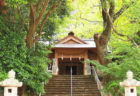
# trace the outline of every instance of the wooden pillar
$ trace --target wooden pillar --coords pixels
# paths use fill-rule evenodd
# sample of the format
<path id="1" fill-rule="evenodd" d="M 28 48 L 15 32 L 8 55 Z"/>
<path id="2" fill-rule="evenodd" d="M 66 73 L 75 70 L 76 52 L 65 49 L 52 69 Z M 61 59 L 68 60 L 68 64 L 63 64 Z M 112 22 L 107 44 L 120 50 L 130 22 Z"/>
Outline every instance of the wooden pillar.
<path id="1" fill-rule="evenodd" d="M 88 58 L 88 52 L 89 51 L 85 50 L 84 57 L 84 75 L 88 75 L 85 73 L 87 72 L 86 68 L 87 64 L 86 61 Z"/>

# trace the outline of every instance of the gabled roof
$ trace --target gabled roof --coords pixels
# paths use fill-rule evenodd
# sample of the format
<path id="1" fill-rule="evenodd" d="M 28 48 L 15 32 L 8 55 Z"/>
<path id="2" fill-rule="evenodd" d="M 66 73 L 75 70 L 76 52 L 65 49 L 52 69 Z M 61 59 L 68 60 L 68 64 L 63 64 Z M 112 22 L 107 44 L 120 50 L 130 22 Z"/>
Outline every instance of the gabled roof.
<path id="1" fill-rule="evenodd" d="M 55 48 L 96 48 L 96 43 L 95 45 L 94 39 L 83 39 L 81 40 L 87 43 L 85 44 L 56 44 L 52 47 Z"/>
<path id="2" fill-rule="evenodd" d="M 82 40 L 75 36 L 74 37 L 74 33 L 72 32 L 70 32 L 68 36 L 56 42 L 56 44 L 65 44 L 69 41 L 73 41 L 73 44 L 75 41 L 75 44 L 86 44 L 86 42 Z"/>
<path id="3" fill-rule="evenodd" d="M 78 37 L 74 36 L 74 33 L 72 32 L 70 32 L 67 37 L 66 37 L 62 39 L 57 41 L 53 47 L 54 48 L 96 48 L 96 45 L 93 39 L 79 39 Z"/>

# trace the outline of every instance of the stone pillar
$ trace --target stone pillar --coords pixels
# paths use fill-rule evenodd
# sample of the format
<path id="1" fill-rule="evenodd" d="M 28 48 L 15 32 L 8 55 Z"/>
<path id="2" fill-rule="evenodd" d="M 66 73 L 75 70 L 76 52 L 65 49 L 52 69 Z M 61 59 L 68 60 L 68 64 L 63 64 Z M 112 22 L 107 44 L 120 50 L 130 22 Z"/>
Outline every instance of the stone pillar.
<path id="1" fill-rule="evenodd" d="M 22 86 L 23 84 L 24 83 L 20 82 L 17 80 L 15 78 L 16 73 L 12 70 L 10 71 L 9 71 L 8 75 L 8 79 L 4 80 L 5 81 L 0 82 L 0 86 L 4 87 L 4 96 L 17 96 L 17 88 Z"/>
<path id="2" fill-rule="evenodd" d="M 125 80 L 122 82 L 120 82 L 120 86 L 124 87 L 125 89 L 125 96 L 137 96 L 137 92 L 136 89 L 137 86 L 140 86 L 140 82 L 134 79 L 133 78 L 133 72 L 132 71 L 128 71 L 127 74 L 127 80 Z"/>
<path id="3" fill-rule="evenodd" d="M 85 74 L 86 75 L 91 75 L 91 67 L 89 63 L 87 65 L 86 63 Z"/>
<path id="4" fill-rule="evenodd" d="M 53 59 L 53 60 L 52 73 L 54 75 L 58 75 L 58 66 L 57 61 L 58 63 L 57 59 Z"/>

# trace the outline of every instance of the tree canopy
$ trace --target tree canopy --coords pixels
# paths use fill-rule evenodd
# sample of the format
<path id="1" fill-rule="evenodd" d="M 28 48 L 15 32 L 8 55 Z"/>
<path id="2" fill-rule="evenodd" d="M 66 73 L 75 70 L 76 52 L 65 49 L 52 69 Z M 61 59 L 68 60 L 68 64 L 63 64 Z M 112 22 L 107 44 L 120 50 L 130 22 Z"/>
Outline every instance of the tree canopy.
<path id="1" fill-rule="evenodd" d="M 136 79 L 140 80 L 139 72 L 140 62 L 140 16 L 139 12 L 140 8 L 140 0 L 0 0 L 0 62 L 0 81 L 6 78 L 7 73 L 10 69 L 14 69 L 16 72 L 19 80 L 23 81 L 25 85 L 23 88 L 22 96 L 27 96 L 27 94 L 23 94 L 26 90 L 30 96 L 34 96 L 32 95 L 35 94 L 43 93 L 43 89 L 44 87 L 42 83 L 48 81 L 48 78 L 52 76 L 46 71 L 47 65 L 50 61 L 47 56 L 48 53 L 50 53 L 50 46 L 45 46 L 37 41 L 40 39 L 42 40 L 53 41 L 53 39 L 57 39 L 66 36 L 69 31 L 73 31 L 78 38 L 93 38 L 96 43 L 97 50 L 97 54 L 99 58 L 99 62 L 89 61 L 94 65 L 95 65 L 97 70 L 101 70 L 99 75 L 104 85 L 104 89 L 106 93 L 110 93 L 114 96 L 123 96 L 123 88 L 119 86 L 119 82 L 125 79 L 125 75 L 128 70 L 133 70 Z M 107 46 L 109 46 L 111 50 L 111 54 L 107 52 Z"/>
<path id="2" fill-rule="evenodd" d="M 58 38 L 62 38 L 62 37 L 66 36 L 68 30 L 73 30 L 78 37 L 83 38 L 93 38 L 93 34 L 94 35 L 94 39 L 96 43 L 98 54 L 101 58 L 99 63 L 93 61 L 90 63 L 93 63 L 97 68 L 97 70 L 99 70 L 103 73 L 100 76 L 104 85 L 104 89 L 106 93 L 110 93 L 114 96 L 123 96 L 123 88 L 119 86 L 119 82 L 125 79 L 126 79 L 126 71 L 131 70 L 135 73 L 135 77 L 138 81 L 140 79 L 139 75 L 140 55 L 140 35 L 139 28 L 140 24 L 139 22 L 140 18 L 138 13 L 140 8 L 139 5 L 140 5 L 140 1 L 136 0 L 83 0 L 76 0 L 75 3 L 75 9 L 71 14 L 70 18 L 66 18 L 67 23 L 66 21 L 65 27 L 61 26 L 60 25 L 60 30 L 59 32 L 64 34 L 58 34 Z M 107 45 L 109 46 L 111 50 L 111 54 L 107 52 Z"/>
<path id="3" fill-rule="evenodd" d="M 20 92 L 21 96 L 32 96 L 36 94 L 39 94 L 44 92 L 44 87 L 43 83 L 46 83 L 51 76 L 51 74 L 46 71 L 49 62 L 50 63 L 51 62 L 48 57 L 48 53 L 51 53 L 49 44 L 48 46 L 42 44 L 38 42 L 38 40 L 42 35 L 42 39 L 49 40 L 47 41 L 52 40 L 52 36 L 57 28 L 59 24 L 63 24 L 63 17 L 69 15 L 69 11 L 71 10 L 70 5 L 71 1 L 69 0 L 68 1 L 62 0 L 56 1 L 58 0 L 5 0 L 0 0 L 0 37 L 1 35 L 0 42 L 0 81 L 6 78 L 7 78 L 7 74 L 12 68 L 17 74 L 17 79 L 18 79 L 24 83 L 24 85 L 21 90 L 23 90 Z"/>

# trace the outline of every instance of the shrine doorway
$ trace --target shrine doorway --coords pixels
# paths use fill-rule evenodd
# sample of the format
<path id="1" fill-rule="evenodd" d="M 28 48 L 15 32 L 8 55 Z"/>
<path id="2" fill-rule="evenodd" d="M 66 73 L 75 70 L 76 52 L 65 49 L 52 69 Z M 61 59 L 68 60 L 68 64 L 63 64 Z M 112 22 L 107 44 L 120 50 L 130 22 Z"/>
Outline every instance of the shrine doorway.
<path id="1" fill-rule="evenodd" d="M 84 64 L 83 63 L 83 59 L 78 60 L 80 59 L 75 59 L 69 60 L 71 59 L 65 59 L 63 60 L 59 59 L 59 75 L 70 75 L 71 73 L 71 69 L 72 71 L 72 75 L 83 75 L 84 73 L 83 69 L 84 70 L 83 68 Z"/>

